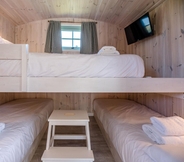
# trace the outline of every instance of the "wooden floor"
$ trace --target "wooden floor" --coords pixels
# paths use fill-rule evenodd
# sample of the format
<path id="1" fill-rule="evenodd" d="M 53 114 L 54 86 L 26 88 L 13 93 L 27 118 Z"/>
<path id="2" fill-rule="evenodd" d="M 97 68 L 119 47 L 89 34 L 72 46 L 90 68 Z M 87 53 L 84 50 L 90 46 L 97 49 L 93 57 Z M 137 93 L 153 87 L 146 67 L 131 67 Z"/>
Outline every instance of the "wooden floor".
<path id="1" fill-rule="evenodd" d="M 98 126 L 96 122 L 94 117 L 90 117 L 90 129 L 91 143 L 91 147 L 93 151 L 95 160 L 95 162 L 114 162 L 114 160 L 108 147 Z M 46 145 L 47 132 L 45 132 L 44 136 L 41 141 L 31 162 L 41 162 L 41 157 L 45 149 Z M 74 133 L 76 134 L 80 134 L 85 132 L 84 127 L 79 127 L 75 126 L 77 127 L 56 127 L 56 133 L 60 133 L 65 134 L 69 133 L 70 134 Z M 82 140 L 67 140 L 65 141 L 63 140 L 59 140 L 55 142 L 55 146 L 73 146 L 71 147 L 80 146 L 86 146 L 86 141 Z"/>

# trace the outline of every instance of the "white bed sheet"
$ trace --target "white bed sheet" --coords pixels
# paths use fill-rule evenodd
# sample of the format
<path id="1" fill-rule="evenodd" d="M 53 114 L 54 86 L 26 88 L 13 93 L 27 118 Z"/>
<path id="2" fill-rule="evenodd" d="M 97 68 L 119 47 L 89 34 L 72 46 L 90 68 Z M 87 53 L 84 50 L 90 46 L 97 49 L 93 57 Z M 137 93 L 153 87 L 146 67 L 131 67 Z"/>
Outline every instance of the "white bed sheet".
<path id="1" fill-rule="evenodd" d="M 142 124 L 146 123 L 150 123 L 149 117 L 154 116 L 161 116 L 161 115 L 151 110 L 144 106 L 132 101 L 120 99 L 99 99 L 94 101 L 94 109 L 96 113 L 98 118 L 101 122 L 102 123 L 105 130 L 111 140 L 119 155 L 123 162 L 153 162 L 153 161 L 148 155 L 145 150 L 151 145 L 155 143 L 154 142 L 148 138 L 146 134 L 142 131 Z"/>
<path id="2" fill-rule="evenodd" d="M 143 77 L 144 75 L 144 68 L 142 59 L 139 56 L 135 55 L 126 55 L 106 56 L 94 54 L 93 55 L 77 54 L 64 54 L 60 55 L 56 54 L 37 54 L 33 53 L 29 55 L 29 68 L 28 66 L 29 72 L 28 76 L 41 76 L 64 77 L 106 77 L 104 78 L 113 77 Z"/>
<path id="3" fill-rule="evenodd" d="M 29 150 L 34 140 L 40 132 L 44 126 L 49 116 L 53 110 L 53 101 L 50 99 L 18 99 L 20 100 L 15 100 L 11 102 L 4 104 L 0 106 L 0 122 L 4 122 L 5 124 L 5 128 L 0 134 L 0 162 L 22 162 Z"/>
<path id="4" fill-rule="evenodd" d="M 28 70 L 28 76 L 33 77 L 74 77 L 78 77 L 86 78 L 84 77 L 97 78 L 127 78 L 136 77 L 140 78 L 144 76 L 145 69 L 144 68 L 144 63 L 141 57 L 137 55 L 130 54 L 116 55 L 103 55 L 95 54 L 91 55 L 79 54 L 59 54 L 37 53 L 29 53 Z M 19 60 L 0 60 L 0 76 L 21 76 L 21 72 L 20 67 L 21 64 Z"/>
<path id="5" fill-rule="evenodd" d="M 0 60 L 0 76 L 3 77 L 7 77 L 10 76 L 8 77 L 13 77 L 17 76 L 15 77 L 21 76 L 21 61 L 19 60 Z"/>

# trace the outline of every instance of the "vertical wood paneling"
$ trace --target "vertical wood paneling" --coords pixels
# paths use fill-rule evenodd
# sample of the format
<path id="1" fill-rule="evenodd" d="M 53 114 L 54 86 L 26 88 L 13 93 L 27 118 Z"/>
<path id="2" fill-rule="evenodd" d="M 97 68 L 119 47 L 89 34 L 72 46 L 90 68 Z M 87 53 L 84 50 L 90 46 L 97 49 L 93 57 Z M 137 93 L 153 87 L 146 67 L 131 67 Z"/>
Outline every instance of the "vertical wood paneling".
<path id="1" fill-rule="evenodd" d="M 151 10 L 150 14 L 155 30 L 155 35 L 146 39 L 140 41 L 134 44 L 130 45 L 126 47 L 126 53 L 135 53 L 139 55 L 144 59 L 146 70 L 146 76 L 159 77 L 184 77 L 184 39 L 184 5 L 183 0 L 167 0 L 160 5 L 152 11 Z"/>
<path id="2" fill-rule="evenodd" d="M 124 29 L 116 25 L 103 22 L 98 22 L 97 27 L 99 43 L 99 48 L 105 45 L 113 45 L 122 53 L 134 53 L 140 55 L 144 59 L 146 70 L 146 76 L 159 77 L 184 77 L 184 43 L 184 4 L 182 0 L 168 0 L 150 12 L 150 14 L 155 30 L 155 36 L 151 37 L 128 46 L 125 37 Z M 93 112 L 93 99 L 98 98 L 126 98 L 131 99 L 143 104 L 160 113 L 167 116 L 175 115 L 176 114 L 184 117 L 184 103 L 183 99 L 176 98 L 158 94 L 88 94 L 84 93 L 80 94 L 71 93 L 67 94 L 63 93 L 17 93 L 14 98 L 53 98 L 54 100 L 55 109 L 85 109 L 89 112 Z M 46 34 L 48 24 L 48 20 L 41 20 L 22 25 L 16 27 L 15 31 L 15 43 L 29 43 L 31 52 L 43 52 L 44 50 Z M 0 25 L 0 32 L 6 33 L 5 37 L 11 41 L 14 37 L 11 33 L 15 27 L 8 24 L 12 24 L 5 18 L 0 15 Z M 92 21 L 87 19 L 71 18 L 59 18 L 55 20 L 82 22 L 83 21 Z M 1 94 L 2 98 L 2 102 L 5 102 L 13 98 L 13 95 Z M 102 14 L 99 7 L 98 12 Z M 7 31 L 11 30 L 10 35 Z"/>
<path id="3" fill-rule="evenodd" d="M 158 112 L 163 115 L 167 116 L 171 116 L 176 115 L 180 116 L 184 118 L 184 94 L 180 94 L 181 97 L 173 96 L 175 95 L 171 96 L 164 94 L 130 94 L 129 97 L 129 99 L 133 100 L 142 104 L 157 112 Z"/>
<path id="4" fill-rule="evenodd" d="M 41 21 L 36 21 L 26 24 L 18 26 L 16 26 L 15 33 L 15 39 L 16 43 L 28 43 L 29 45 L 30 52 L 44 52 L 45 43 L 47 30 L 48 26 L 48 20 L 39 20 Z M 119 37 L 118 36 L 118 26 L 116 25 L 103 22 L 98 22 L 97 27 L 98 38 L 99 48 L 99 50 L 102 46 L 109 45 L 117 47 Z M 91 21 L 93 20 L 83 19 L 76 19 L 78 18 L 73 19 L 69 18 L 67 19 L 62 18 L 64 19 L 56 19 L 54 20 L 63 21 L 71 21 L 78 22 L 87 21 Z M 125 41 L 124 37 L 123 35 L 121 42 Z M 124 51 L 126 49 L 124 49 L 120 51 Z"/>
<path id="5" fill-rule="evenodd" d="M 140 55 L 144 59 L 146 76 L 159 77 L 173 77 L 184 78 L 184 5 L 183 0 L 167 0 L 159 6 L 152 11 L 150 13 L 151 18 L 153 25 L 155 29 L 155 35 L 153 36 L 138 42 L 131 45 L 126 45 L 125 53 L 134 53 Z M 131 99 L 141 103 L 162 114 L 168 116 L 174 115 L 178 115 L 184 117 L 184 100 L 180 98 L 180 99 L 174 97 L 170 97 L 159 94 L 136 94 L 128 96 Z M 122 47 L 125 44 L 121 43 Z"/>
<path id="6" fill-rule="evenodd" d="M 177 98 L 173 101 L 173 115 L 178 115 L 184 118 L 184 96 L 183 94 L 183 99 Z M 182 105 L 182 109 L 181 107 Z"/>
<path id="7" fill-rule="evenodd" d="M 15 25 L 0 13 L 0 36 L 5 39 L 9 41 L 14 43 L 15 42 L 14 37 L 15 29 Z"/>
<path id="8" fill-rule="evenodd" d="M 14 94 L 12 93 L 0 93 L 0 105 L 9 101 L 13 100 L 14 98 Z"/>
<path id="9" fill-rule="evenodd" d="M 161 94 L 131 94 L 123 93 L 125 94 L 104 93 L 13 93 L 0 93 L 0 104 L 10 101 L 14 99 L 25 98 L 52 98 L 54 102 L 54 108 L 57 109 L 69 109 L 79 109 L 86 110 L 90 113 L 94 112 L 93 111 L 93 100 L 96 98 L 120 98 L 133 100 L 148 107 L 153 110 L 162 114 L 162 115 L 169 116 L 178 115 L 184 118 L 184 94 L 180 94 L 180 97 L 169 96 Z"/>
<path id="10" fill-rule="evenodd" d="M 79 109 L 86 110 L 90 113 L 94 112 L 93 111 L 93 100 L 96 98 L 128 98 L 128 94 L 117 94 L 99 93 L 15 93 L 15 99 L 24 98 L 52 98 L 54 102 L 54 108 L 57 109 Z"/>

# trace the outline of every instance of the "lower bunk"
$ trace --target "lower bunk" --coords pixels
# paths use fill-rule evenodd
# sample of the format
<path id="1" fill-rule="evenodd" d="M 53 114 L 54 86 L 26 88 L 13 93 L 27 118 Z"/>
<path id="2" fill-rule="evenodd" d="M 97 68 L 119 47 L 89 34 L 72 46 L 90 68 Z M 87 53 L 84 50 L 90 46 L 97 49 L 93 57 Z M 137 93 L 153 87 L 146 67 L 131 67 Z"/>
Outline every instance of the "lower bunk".
<path id="1" fill-rule="evenodd" d="M 133 101 L 121 99 L 94 99 L 94 115 L 97 122 L 105 138 L 113 156 L 116 162 L 176 162 L 184 162 L 184 156 L 183 154 L 184 150 L 184 140 L 180 139 L 181 144 L 175 143 L 177 144 L 171 144 L 159 145 L 147 136 L 147 134 L 143 131 L 142 126 L 145 124 L 150 124 L 150 118 L 154 116 L 155 117 L 164 117 L 156 112 L 148 108 Z"/>
<path id="2" fill-rule="evenodd" d="M 50 99 L 17 99 L 19 100 L 14 100 L 4 104 L 0 106 L 0 123 L 5 125 L 4 129 L 0 131 L 0 162 L 29 162 L 34 154 L 35 151 L 47 127 L 47 120 L 53 110 L 53 101 Z"/>

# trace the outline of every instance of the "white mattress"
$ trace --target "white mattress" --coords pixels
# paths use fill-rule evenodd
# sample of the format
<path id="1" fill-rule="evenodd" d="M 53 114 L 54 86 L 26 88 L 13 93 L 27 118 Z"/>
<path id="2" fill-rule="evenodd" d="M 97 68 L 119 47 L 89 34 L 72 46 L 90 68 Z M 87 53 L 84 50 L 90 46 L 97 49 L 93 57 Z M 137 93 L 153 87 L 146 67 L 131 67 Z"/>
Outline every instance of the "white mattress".
<path id="1" fill-rule="evenodd" d="M 134 77 L 143 77 L 145 72 L 144 65 L 142 58 L 137 55 L 130 54 L 116 55 L 103 55 L 95 54 L 91 55 L 79 54 L 61 54 L 33 53 L 29 53 L 28 70 L 28 76 L 35 77 L 76 77 L 93 77 L 100 78 L 98 77 L 107 78 L 113 78 L 129 77 L 127 78 Z M 21 76 L 21 72 L 20 68 L 21 63 L 17 60 L 0 60 L 0 76 Z"/>
<path id="2" fill-rule="evenodd" d="M 144 106 L 132 101 L 120 99 L 98 99 L 94 101 L 94 109 L 96 113 L 98 118 L 101 122 L 102 123 L 105 130 L 111 140 L 119 155 L 123 162 L 153 162 L 153 161 L 148 155 L 145 151 L 150 145 L 154 144 L 154 142 L 148 138 L 146 134 L 142 131 L 142 124 L 146 123 L 150 123 L 149 117 L 154 116 L 161 116 L 161 115 L 151 110 Z"/>
<path id="3" fill-rule="evenodd" d="M 21 99 L 19 100 L 15 100 L 11 102 L 4 104 L 0 106 L 0 122 L 4 122 L 5 124 L 5 128 L 0 134 L 0 162 L 22 162 L 24 158 L 28 152 L 34 140 L 40 132 L 45 124 L 47 120 L 53 109 L 53 103 L 51 99 Z"/>

